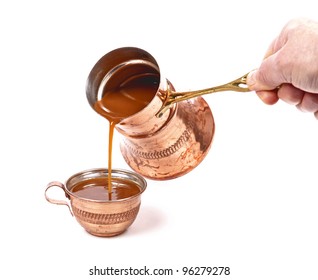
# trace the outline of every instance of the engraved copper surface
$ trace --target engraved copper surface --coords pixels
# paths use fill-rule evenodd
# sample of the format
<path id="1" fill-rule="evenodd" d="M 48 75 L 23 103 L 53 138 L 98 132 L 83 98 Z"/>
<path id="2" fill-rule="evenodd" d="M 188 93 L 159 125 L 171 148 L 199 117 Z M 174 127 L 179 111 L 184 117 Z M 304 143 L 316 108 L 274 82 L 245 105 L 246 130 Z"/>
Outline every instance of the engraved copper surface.
<path id="1" fill-rule="evenodd" d="M 110 225 L 115 224 L 119 224 L 125 222 L 130 221 L 135 218 L 140 208 L 140 204 L 139 203 L 136 207 L 124 212 L 109 214 L 99 214 L 86 211 L 82 210 L 83 209 L 77 208 L 73 203 L 72 207 L 73 211 L 80 221 L 87 222 L 93 224 Z"/>
<path id="2" fill-rule="evenodd" d="M 187 173 L 197 166 L 205 157 L 211 145 L 214 132 L 214 122 L 212 114 L 206 102 L 200 97 L 179 103 L 172 110 L 170 119 L 165 124 L 163 128 L 159 128 L 156 132 L 146 137 L 129 137 L 127 134 L 121 143 L 121 151 L 124 158 L 133 170 L 146 177 L 159 180 L 172 179 Z M 145 127 L 149 124 L 145 122 Z"/>
<path id="3" fill-rule="evenodd" d="M 122 233 L 133 223 L 137 216 L 140 208 L 141 200 L 141 195 L 146 188 L 146 181 L 140 176 L 132 172 L 118 169 L 112 170 L 112 177 L 122 177 L 130 180 L 139 186 L 140 190 L 139 194 L 125 199 L 108 201 L 87 199 L 77 196 L 71 192 L 72 187 L 78 182 L 90 178 L 94 178 L 107 175 L 107 169 L 91 169 L 75 174 L 67 180 L 65 184 L 55 181 L 49 183 L 45 191 L 45 197 L 49 203 L 68 206 L 72 215 L 74 215 L 79 224 L 88 232 L 93 235 L 107 237 L 118 235 Z M 65 193 L 67 200 L 59 200 L 49 197 L 48 190 L 53 187 L 60 187 Z"/>

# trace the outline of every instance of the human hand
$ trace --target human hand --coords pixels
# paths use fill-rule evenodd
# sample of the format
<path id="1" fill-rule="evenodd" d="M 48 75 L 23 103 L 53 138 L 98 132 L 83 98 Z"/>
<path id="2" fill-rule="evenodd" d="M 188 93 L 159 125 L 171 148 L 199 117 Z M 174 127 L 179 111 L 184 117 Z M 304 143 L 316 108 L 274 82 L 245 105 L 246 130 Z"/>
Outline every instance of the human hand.
<path id="1" fill-rule="evenodd" d="M 247 83 L 250 89 L 255 91 L 264 103 L 271 105 L 276 103 L 280 99 L 290 104 L 295 106 L 302 111 L 313 113 L 318 120 L 318 23 L 307 19 L 294 19 L 287 23 L 277 38 L 272 42 L 267 51 L 263 61 L 258 69 L 251 72 L 247 78 Z"/>

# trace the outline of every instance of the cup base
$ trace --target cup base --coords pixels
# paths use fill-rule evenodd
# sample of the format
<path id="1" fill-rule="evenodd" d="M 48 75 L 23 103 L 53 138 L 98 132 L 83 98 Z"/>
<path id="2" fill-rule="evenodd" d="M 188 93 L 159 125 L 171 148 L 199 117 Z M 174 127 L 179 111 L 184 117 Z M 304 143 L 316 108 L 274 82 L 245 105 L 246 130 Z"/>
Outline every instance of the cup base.
<path id="1" fill-rule="evenodd" d="M 117 232 L 107 233 L 102 233 L 92 232 L 88 230 L 86 230 L 86 232 L 94 236 L 99 237 L 104 237 L 106 238 L 113 237 L 123 234 L 126 230 L 125 228 L 125 230 Z"/>

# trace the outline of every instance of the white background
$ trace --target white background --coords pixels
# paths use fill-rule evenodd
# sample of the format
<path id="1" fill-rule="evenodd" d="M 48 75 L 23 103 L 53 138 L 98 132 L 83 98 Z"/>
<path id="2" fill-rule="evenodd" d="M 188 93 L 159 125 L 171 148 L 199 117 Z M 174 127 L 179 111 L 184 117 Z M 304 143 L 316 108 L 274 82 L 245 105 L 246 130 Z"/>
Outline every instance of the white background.
<path id="1" fill-rule="evenodd" d="M 155 57 L 160 66 L 162 75 L 168 78 L 178 90 L 200 89 L 231 81 L 258 66 L 269 44 L 289 19 L 301 16 L 317 19 L 316 1 L 235 1 L 92 1 L 1 1 L 0 7 L 1 151 L 1 211 L 0 254 L 2 258 L 0 279 L 94 279 L 128 279 L 132 277 L 100 277 L 87 275 L 92 267 L 137 268 L 143 267 L 180 269 L 184 266 L 230 266 L 232 275 L 213 279 L 318 279 L 318 212 L 317 193 L 318 123 L 311 114 L 300 113 L 297 109 L 282 102 L 272 106 L 264 105 L 253 92 L 247 93 L 224 92 L 205 97 L 214 114 L 216 130 L 212 148 L 204 161 L 189 174 L 175 180 L 159 182 L 148 180 L 148 190 L 143 194 L 141 212 L 132 227 L 123 235 L 113 238 L 97 238 L 86 233 L 71 216 L 66 207 L 49 204 L 44 197 L 45 186 L 52 180 L 64 181 L 73 174 L 84 169 L 107 166 L 107 150 L 108 124 L 89 107 L 85 94 L 86 77 L 96 61 L 104 54 L 118 47 L 133 46 L 145 49 Z M 133 279 L 211 279 L 207 276 L 184 276 L 180 273 L 170 277 L 133 277 Z M 115 144 L 114 167 L 129 169 Z"/>

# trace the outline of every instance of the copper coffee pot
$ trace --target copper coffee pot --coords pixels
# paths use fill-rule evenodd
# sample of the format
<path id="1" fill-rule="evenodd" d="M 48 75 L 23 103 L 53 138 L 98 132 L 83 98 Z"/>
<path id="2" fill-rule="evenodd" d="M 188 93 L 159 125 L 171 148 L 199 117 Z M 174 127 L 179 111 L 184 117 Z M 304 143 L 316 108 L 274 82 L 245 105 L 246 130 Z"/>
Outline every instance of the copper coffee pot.
<path id="1" fill-rule="evenodd" d="M 204 159 L 211 145 L 215 128 L 213 115 L 207 103 L 200 95 L 221 91 L 236 91 L 245 92 L 249 90 L 246 84 L 246 75 L 227 84 L 203 90 L 187 92 L 177 92 L 169 80 L 161 76 L 159 67 L 154 57 L 142 49 L 131 47 L 124 47 L 112 51 L 104 55 L 93 67 L 88 77 L 86 91 L 88 102 L 95 111 L 94 104 L 101 99 L 105 91 L 113 89 L 141 76 L 148 75 L 155 75 L 159 77 L 158 89 L 153 94 L 153 98 L 146 107 L 137 113 L 124 119 L 116 125 L 116 129 L 124 136 L 120 146 L 122 155 L 130 167 L 138 173 L 148 178 L 160 180 L 176 178 L 192 170 Z"/>

